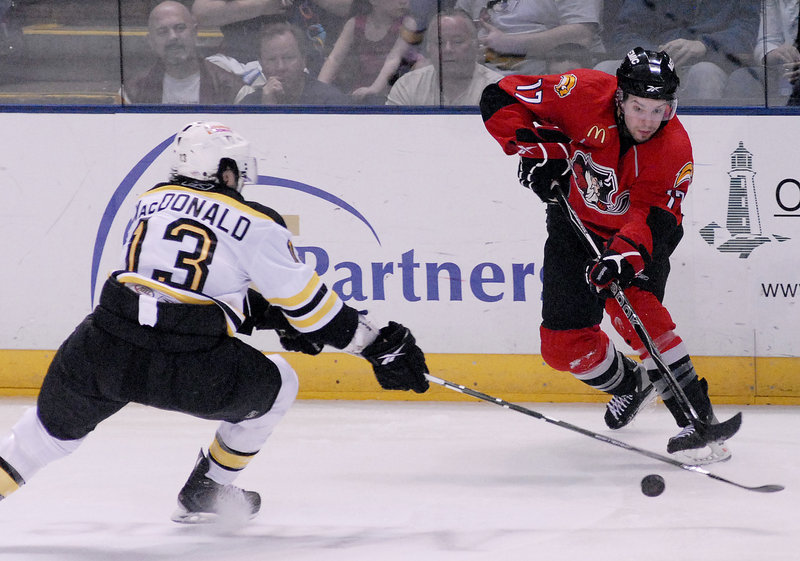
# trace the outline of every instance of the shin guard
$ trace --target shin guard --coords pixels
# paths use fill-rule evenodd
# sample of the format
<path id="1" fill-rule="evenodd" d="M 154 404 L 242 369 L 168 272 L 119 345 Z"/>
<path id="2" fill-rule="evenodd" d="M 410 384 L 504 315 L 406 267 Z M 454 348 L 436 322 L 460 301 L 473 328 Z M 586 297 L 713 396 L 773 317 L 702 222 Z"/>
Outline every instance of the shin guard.
<path id="1" fill-rule="evenodd" d="M 28 409 L 13 427 L 11 433 L 0 441 L 0 499 L 15 491 L 41 469 L 51 462 L 70 454 L 82 443 L 83 439 L 71 440 L 59 440 L 50 435 L 39 419 L 36 406 Z"/>
<path id="2" fill-rule="evenodd" d="M 281 388 L 271 409 L 259 417 L 241 421 L 237 423 L 221 422 L 214 439 L 209 448 L 209 468 L 207 476 L 216 482 L 223 485 L 231 483 L 257 453 L 294 402 L 299 388 L 298 376 L 287 361 L 278 355 L 272 355 L 267 357 L 274 362 L 278 368 L 281 376 Z"/>
<path id="3" fill-rule="evenodd" d="M 616 395 L 630 393 L 639 381 L 631 368 L 626 368 L 623 355 L 617 351 L 613 343 L 599 327 L 599 325 L 591 328 L 559 331 L 541 328 L 542 348 L 542 356 L 549 365 L 557 370 L 568 371 L 584 383 L 600 391 Z"/>

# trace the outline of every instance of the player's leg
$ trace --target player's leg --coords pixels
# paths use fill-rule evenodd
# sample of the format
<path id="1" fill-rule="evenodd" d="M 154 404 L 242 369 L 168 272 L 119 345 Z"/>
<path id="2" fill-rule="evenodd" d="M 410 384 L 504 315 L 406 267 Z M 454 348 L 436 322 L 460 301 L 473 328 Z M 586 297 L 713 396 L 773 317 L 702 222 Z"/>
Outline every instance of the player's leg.
<path id="1" fill-rule="evenodd" d="M 644 368 L 618 351 L 599 325 L 603 317 L 604 303 L 585 283 L 585 268 L 589 258 L 579 240 L 559 208 L 548 208 L 548 239 L 545 245 L 543 278 L 541 341 L 543 359 L 553 368 L 570 373 L 587 385 L 610 394 L 612 398 L 607 407 L 605 419 L 610 428 L 619 428 L 629 423 L 640 409 L 654 397 L 654 390 L 647 377 Z"/>
<path id="2" fill-rule="evenodd" d="M 280 374 L 280 389 L 272 406 L 267 412 L 260 416 L 233 423 L 226 421 L 221 422 L 214 439 L 208 450 L 212 465 L 208 473 L 209 477 L 221 484 L 231 483 L 239 472 L 263 445 L 294 402 L 299 385 L 296 373 L 286 360 L 279 355 L 272 355 L 267 358 L 276 365 Z"/>
<path id="3" fill-rule="evenodd" d="M 542 355 L 546 363 L 555 369 L 570 372 L 578 379 L 597 390 L 606 392 L 612 396 L 607 405 L 604 419 L 609 428 L 618 429 L 630 423 L 638 412 L 656 397 L 655 389 L 642 365 L 627 357 L 617 350 L 606 334 L 597 327 L 571 330 L 551 330 L 542 325 L 540 329 L 542 344 Z"/>
<path id="4" fill-rule="evenodd" d="M 86 359 L 85 352 L 96 345 L 105 349 L 103 360 L 113 360 L 116 349 L 97 342 L 98 333 L 89 321 L 84 321 L 64 343 L 58 351 L 49 367 L 40 390 L 36 406 L 28 409 L 13 427 L 10 433 L 0 441 L 0 499 L 15 491 L 51 462 L 66 456 L 74 451 L 99 422 L 116 412 L 125 404 L 97 395 L 93 381 L 97 365 Z"/>
<path id="5" fill-rule="evenodd" d="M 675 325 L 669 313 L 654 293 L 635 286 L 625 291 L 631 304 L 636 311 L 654 342 L 659 352 L 701 420 L 711 422 L 715 419 L 711 402 L 708 396 L 708 385 L 706 380 L 698 377 L 687 349 L 680 337 L 674 331 Z M 683 413 L 676 397 L 661 376 L 653 360 L 644 348 L 616 301 L 609 300 L 606 309 L 612 319 L 613 324 L 629 345 L 640 355 L 650 377 L 668 409 L 672 414 L 681 430 L 678 434 L 669 440 L 667 449 L 670 453 L 691 449 L 704 448 L 705 444 L 694 431 L 694 427 Z M 712 446 L 712 454 L 721 456 L 714 461 L 730 458 L 730 452 L 723 446 Z"/>
<path id="6" fill-rule="evenodd" d="M 71 440 L 63 440 L 55 438 L 44 428 L 38 416 L 36 407 L 30 407 L 22 416 L 12 428 L 10 433 L 0 441 L 0 500 L 6 497 L 27 482 L 40 470 L 51 462 L 66 456 L 75 450 L 81 443 L 83 439 Z"/>
<path id="7" fill-rule="evenodd" d="M 173 521 L 185 523 L 202 523 L 216 520 L 221 514 L 244 518 L 256 516 L 260 508 L 260 497 L 257 492 L 244 490 L 233 485 L 236 478 L 259 451 L 276 426 L 294 402 L 298 389 L 298 378 L 291 366 L 279 355 L 267 357 L 236 339 L 231 339 L 229 348 L 205 363 L 216 372 L 212 386 L 224 385 L 210 391 L 215 395 L 195 395 L 179 406 L 182 410 L 202 417 L 221 420 L 213 440 L 206 449 L 201 450 L 193 470 L 178 496 L 178 508 L 173 515 Z"/>

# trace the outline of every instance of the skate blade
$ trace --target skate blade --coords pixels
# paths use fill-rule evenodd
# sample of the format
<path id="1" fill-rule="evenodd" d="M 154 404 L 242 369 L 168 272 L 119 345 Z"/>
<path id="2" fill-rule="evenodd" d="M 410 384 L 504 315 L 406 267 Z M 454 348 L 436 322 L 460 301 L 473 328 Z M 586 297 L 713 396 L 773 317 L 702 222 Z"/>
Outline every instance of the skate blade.
<path id="1" fill-rule="evenodd" d="M 728 461 L 732 455 L 730 450 L 726 443 L 710 443 L 704 447 L 696 449 L 690 449 L 676 452 L 670 455 L 682 463 L 692 466 L 699 466 Z"/>
<path id="2" fill-rule="evenodd" d="M 195 512 L 190 512 L 183 508 L 180 507 L 175 510 L 171 516 L 171 520 L 174 522 L 184 524 L 211 524 L 219 522 L 219 515 L 215 513 Z"/>
<path id="3" fill-rule="evenodd" d="M 234 508 L 228 505 L 218 512 L 191 512 L 187 510 L 180 504 L 171 516 L 171 520 L 176 523 L 197 525 L 208 524 L 215 524 L 224 525 L 245 523 L 257 516 L 258 511 L 252 512 L 248 509 L 240 507 Z"/>

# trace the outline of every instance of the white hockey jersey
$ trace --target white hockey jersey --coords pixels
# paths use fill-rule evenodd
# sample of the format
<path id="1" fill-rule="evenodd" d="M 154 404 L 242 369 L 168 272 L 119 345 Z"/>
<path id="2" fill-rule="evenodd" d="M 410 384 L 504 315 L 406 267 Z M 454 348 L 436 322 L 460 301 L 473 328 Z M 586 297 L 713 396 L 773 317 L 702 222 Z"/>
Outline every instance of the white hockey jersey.
<path id="1" fill-rule="evenodd" d="M 231 332 L 235 332 L 244 317 L 245 299 L 248 289 L 253 287 L 273 305 L 281 307 L 294 328 L 303 333 L 318 330 L 329 322 L 344 305 L 335 292 L 327 288 L 311 266 L 300 261 L 293 250 L 290 232 L 286 229 L 280 216 L 260 204 L 246 201 L 232 189 L 203 190 L 168 183 L 158 185 L 141 196 L 125 233 L 122 257 L 122 270 L 115 276 L 136 290 L 168 301 L 199 304 L 217 304 L 226 312 Z"/>

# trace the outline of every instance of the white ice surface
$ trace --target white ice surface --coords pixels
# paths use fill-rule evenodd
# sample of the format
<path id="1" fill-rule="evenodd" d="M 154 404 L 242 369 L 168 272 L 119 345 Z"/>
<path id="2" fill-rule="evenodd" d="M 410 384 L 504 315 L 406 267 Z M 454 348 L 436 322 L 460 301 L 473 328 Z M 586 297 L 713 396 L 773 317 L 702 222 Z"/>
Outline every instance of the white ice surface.
<path id="1" fill-rule="evenodd" d="M 237 482 L 262 494 L 261 515 L 244 527 L 178 525 L 169 520 L 179 490 L 191 470 L 199 448 L 210 443 L 216 424 L 177 414 L 131 405 L 101 425 L 73 455 L 52 464 L 0 504 L 0 561 L 333 560 L 396 560 L 691 561 L 797 561 L 800 551 L 800 408 L 772 406 L 717 406 L 718 417 L 725 418 L 742 409 L 745 422 L 731 444 L 732 460 L 707 467 L 711 472 L 746 485 L 783 483 L 787 490 L 774 494 L 753 493 L 604 443 L 536 419 L 486 403 L 299 401 Z M 642 413 L 631 427 L 612 433 L 603 426 L 601 404 L 525 404 L 539 412 L 661 453 L 676 428 L 661 404 Z M 33 400 L 21 398 L 0 399 L 0 432 L 5 433 Z M 651 499 L 640 493 L 639 480 L 652 472 L 667 479 L 663 495 Z"/>

